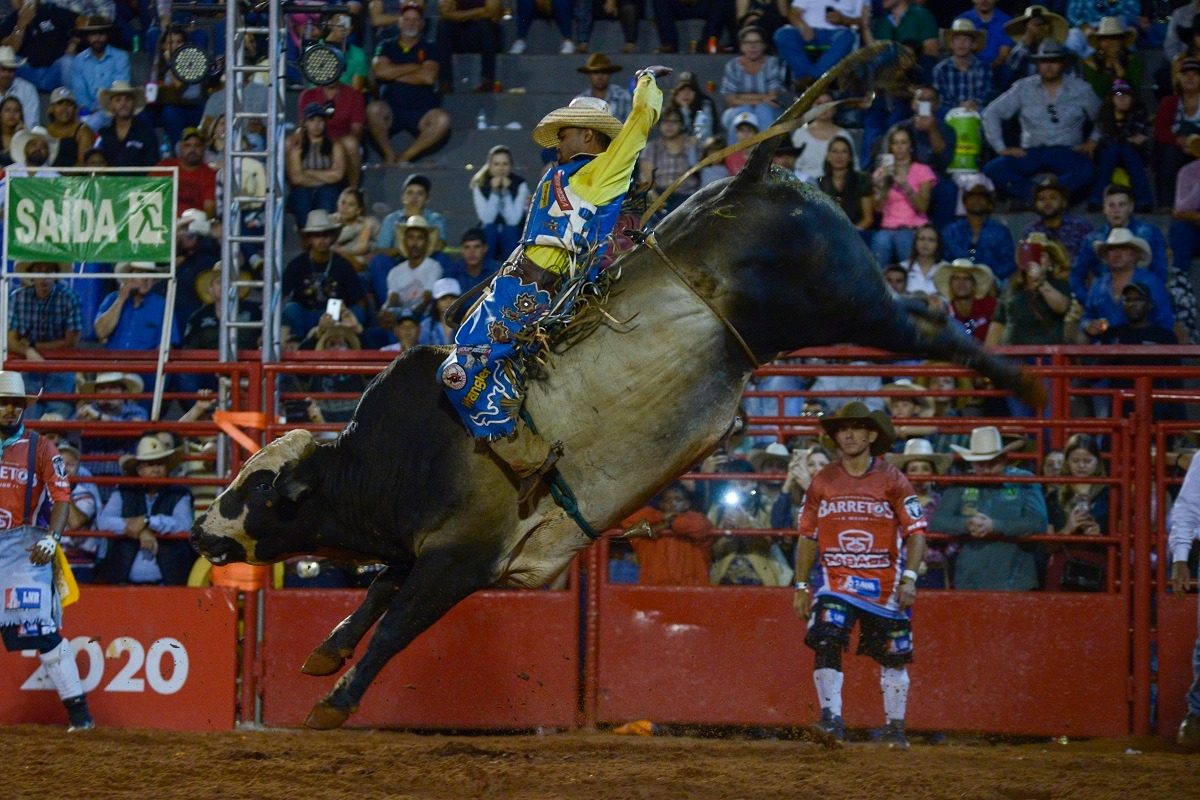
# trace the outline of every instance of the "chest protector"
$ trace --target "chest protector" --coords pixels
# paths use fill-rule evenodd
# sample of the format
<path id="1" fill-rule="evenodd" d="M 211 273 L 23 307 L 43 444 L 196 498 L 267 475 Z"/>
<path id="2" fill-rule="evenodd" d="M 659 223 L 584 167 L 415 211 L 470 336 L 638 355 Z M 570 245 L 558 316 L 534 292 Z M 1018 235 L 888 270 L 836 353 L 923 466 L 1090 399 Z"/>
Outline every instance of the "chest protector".
<path id="1" fill-rule="evenodd" d="M 534 245 L 563 248 L 572 253 L 583 253 L 608 236 L 614 229 L 625 196 L 624 192 L 603 205 L 597 206 L 584 200 L 572 190 L 569 184 L 570 177 L 592 161 L 593 156 L 577 158 L 551 169 L 540 182 L 531 207 L 521 244 L 527 247 Z"/>

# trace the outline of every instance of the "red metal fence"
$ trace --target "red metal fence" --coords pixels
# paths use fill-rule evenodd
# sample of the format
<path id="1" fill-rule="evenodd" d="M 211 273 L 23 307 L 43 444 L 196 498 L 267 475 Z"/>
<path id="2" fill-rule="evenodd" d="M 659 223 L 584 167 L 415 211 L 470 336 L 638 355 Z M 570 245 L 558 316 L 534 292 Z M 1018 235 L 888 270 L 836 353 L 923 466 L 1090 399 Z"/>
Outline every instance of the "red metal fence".
<path id="1" fill-rule="evenodd" d="M 1200 367 L 1129 365 L 1200 357 L 1200 348 L 1013 348 L 1046 381 L 1050 404 L 1042 417 L 936 417 L 900 421 L 958 433 L 986 423 L 1034 437 L 1038 447 L 1022 457 L 1037 465 L 1045 448 L 1058 447 L 1074 432 L 1103 436 L 1111 499 L 1109 532 L 1086 543 L 1108 547 L 1107 591 L 1098 593 L 921 591 L 914 619 L 918 647 L 910 719 L 911 727 L 1045 735 L 1101 736 L 1150 733 L 1152 686 L 1158 683 L 1158 732 L 1169 733 L 1182 715 L 1196 621 L 1195 599 L 1178 599 L 1167 592 L 1165 548 L 1168 489 L 1181 479 L 1167 468 L 1167 449 L 1192 423 L 1154 419 L 1156 402 L 1187 410 L 1200 398 L 1200 391 L 1175 387 L 1198 383 Z M 804 724 L 815 716 L 810 657 L 787 590 L 749 587 L 650 587 L 607 582 L 607 543 L 592 548 L 566 591 L 483 592 L 463 603 L 390 665 L 351 724 L 414 727 L 522 728 L 604 723 L 644 716 L 662 722 L 773 725 Z M 242 596 L 240 636 L 220 634 L 204 646 L 217 661 L 242 655 L 240 688 L 232 677 L 191 711 L 216 728 L 233 724 L 222 708 L 240 702 L 239 719 L 296 725 L 334 680 L 302 677 L 297 670 L 310 649 L 362 598 L 354 591 L 267 590 Z M 285 376 L 375 374 L 389 362 L 385 353 L 289 354 L 281 364 L 218 364 L 210 353 L 178 352 L 166 371 L 221 377 L 229 410 L 265 415 L 262 442 L 294 426 L 278 413 L 286 401 L 339 399 L 281 383 Z M 762 369 L 763 376 L 969 377 L 953 365 L 911 365 L 874 351 L 842 348 L 800 353 L 796 357 L 838 359 L 837 364 L 791 361 Z M 164 590 L 85 589 L 85 601 L 67 614 L 71 635 L 124 636 L 115 626 L 89 622 L 93 599 L 117 597 L 140 608 L 112 612 L 156 620 L 170 630 L 199 623 L 158 601 Z M 151 359 L 89 350 L 62 360 L 7 365 L 24 371 L 153 372 Z M 752 388 L 747 398 L 775 400 L 778 413 L 750 416 L 748 433 L 782 439 L 817 430 L 816 418 L 783 414 L 794 393 Z M 852 725 L 879 722 L 877 671 L 852 659 L 847 666 L 847 718 Z M 169 430 L 181 436 L 214 436 L 219 426 L 205 420 L 188 423 L 55 422 L 53 428 L 79 430 L 85 437 Z M 54 703 L 13 701 L 0 708 L 0 721 L 49 719 Z M 947 399 L 1001 397 L 985 386 L 927 391 L 928 395 Z M 1072 406 L 1097 399 L 1112 409 L 1111 416 L 1071 418 Z M 826 397 L 882 395 L 857 389 L 827 392 Z M 303 424 L 308 429 L 337 431 L 341 423 Z M 125 724 L 173 724 L 120 715 Z M 176 481 L 196 485 L 223 483 L 219 477 Z M 195 394 L 167 393 L 185 405 Z M 233 470 L 246 454 L 234 446 Z M 938 477 L 939 484 L 979 479 Z M 209 675 L 206 689 L 224 680 Z M 23 664 L 15 654 L 0 661 Z"/>

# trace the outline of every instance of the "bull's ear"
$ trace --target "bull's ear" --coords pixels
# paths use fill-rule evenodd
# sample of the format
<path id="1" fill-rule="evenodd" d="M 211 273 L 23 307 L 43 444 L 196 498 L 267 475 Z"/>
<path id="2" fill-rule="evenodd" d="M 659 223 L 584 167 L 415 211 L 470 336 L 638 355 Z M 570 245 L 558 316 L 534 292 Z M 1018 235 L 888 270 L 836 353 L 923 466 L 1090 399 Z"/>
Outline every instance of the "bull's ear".
<path id="1" fill-rule="evenodd" d="M 321 476 L 320 459 L 316 453 L 310 453 L 301 458 L 286 464 L 281 467 L 274 483 L 274 488 L 279 495 L 293 502 L 300 502 L 315 490 Z"/>

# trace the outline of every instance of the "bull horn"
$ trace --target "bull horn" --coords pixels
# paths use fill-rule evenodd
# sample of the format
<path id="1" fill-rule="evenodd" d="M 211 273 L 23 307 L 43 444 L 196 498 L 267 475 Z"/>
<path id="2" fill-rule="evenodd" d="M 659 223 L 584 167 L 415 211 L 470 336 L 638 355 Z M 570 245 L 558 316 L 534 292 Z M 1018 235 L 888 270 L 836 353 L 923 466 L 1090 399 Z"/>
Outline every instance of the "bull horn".
<path id="1" fill-rule="evenodd" d="M 860 49 L 820 77 L 777 119 L 775 124 L 787 122 L 807 114 L 814 106 L 818 97 L 837 81 L 863 67 L 870 67 L 879 70 L 888 70 L 898 67 L 904 68 L 912 61 L 907 48 L 893 41 L 880 41 Z M 767 174 L 776 150 L 787 134 L 782 134 L 757 144 L 737 178 L 743 181 L 758 181 Z"/>

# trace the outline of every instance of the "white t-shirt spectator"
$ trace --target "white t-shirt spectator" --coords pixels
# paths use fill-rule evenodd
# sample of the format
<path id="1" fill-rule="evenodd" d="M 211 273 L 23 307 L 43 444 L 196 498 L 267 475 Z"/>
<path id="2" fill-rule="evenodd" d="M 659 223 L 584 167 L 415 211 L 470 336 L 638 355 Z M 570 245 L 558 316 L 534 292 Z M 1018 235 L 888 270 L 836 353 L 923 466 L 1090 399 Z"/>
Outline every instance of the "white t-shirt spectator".
<path id="1" fill-rule="evenodd" d="M 865 0 L 792 0 L 791 7 L 803 11 L 805 24 L 814 29 L 832 29 L 839 26 L 832 25 L 826 21 L 826 8 L 832 7 L 843 15 L 853 18 L 860 18 L 862 14 Z"/>
<path id="2" fill-rule="evenodd" d="M 388 272 L 386 283 L 389 298 L 394 294 L 399 297 L 399 307 L 413 309 L 420 305 L 425 292 L 432 292 L 433 284 L 443 276 L 443 269 L 441 264 L 432 258 L 426 258 L 414 269 L 407 260 L 400 263 Z"/>

